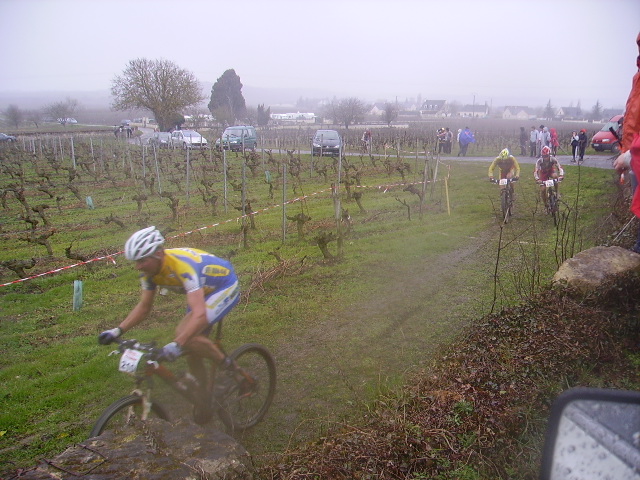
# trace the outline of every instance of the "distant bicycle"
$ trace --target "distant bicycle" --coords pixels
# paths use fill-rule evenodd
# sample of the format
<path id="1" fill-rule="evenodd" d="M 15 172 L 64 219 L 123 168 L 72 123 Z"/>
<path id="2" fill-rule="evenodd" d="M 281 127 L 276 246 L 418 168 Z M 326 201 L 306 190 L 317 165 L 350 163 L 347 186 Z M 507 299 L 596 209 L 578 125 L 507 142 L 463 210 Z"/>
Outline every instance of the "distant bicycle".
<path id="1" fill-rule="evenodd" d="M 518 179 L 512 178 L 505 178 L 497 180 L 493 180 L 492 183 L 497 183 L 500 187 L 500 202 L 503 221 L 504 223 L 508 223 L 509 219 L 513 214 L 513 210 L 515 195 L 513 184 Z"/>
<path id="2" fill-rule="evenodd" d="M 559 179 L 550 179 L 539 183 L 545 186 L 545 193 L 547 201 L 546 213 L 550 214 L 553 218 L 554 224 L 557 228 L 559 221 L 559 211 L 560 205 L 558 191 L 558 185 L 560 181 Z"/>
<path id="3" fill-rule="evenodd" d="M 275 394 L 276 378 L 276 370 L 274 358 L 264 346 L 253 343 L 241 345 L 228 356 L 240 367 L 237 371 L 229 368 L 214 367 L 211 373 L 212 391 L 208 392 L 198 384 L 196 379 L 188 373 L 180 375 L 173 372 L 161 363 L 162 348 L 156 347 L 154 343 L 141 343 L 136 340 L 127 340 L 117 339 L 118 349 L 110 354 L 121 354 L 119 370 L 134 377 L 136 387 L 132 393 L 112 403 L 98 419 L 90 433 L 90 437 L 100 436 L 107 427 L 114 428 L 127 424 L 135 418 L 146 419 L 150 414 L 168 421 L 170 416 L 166 409 L 151 397 L 154 376 L 158 376 L 175 391 L 194 405 L 194 420 L 199 424 L 205 423 L 216 413 L 229 433 L 245 430 L 259 423 L 267 413 Z M 222 322 L 218 322 L 215 343 L 222 349 L 220 343 Z"/>

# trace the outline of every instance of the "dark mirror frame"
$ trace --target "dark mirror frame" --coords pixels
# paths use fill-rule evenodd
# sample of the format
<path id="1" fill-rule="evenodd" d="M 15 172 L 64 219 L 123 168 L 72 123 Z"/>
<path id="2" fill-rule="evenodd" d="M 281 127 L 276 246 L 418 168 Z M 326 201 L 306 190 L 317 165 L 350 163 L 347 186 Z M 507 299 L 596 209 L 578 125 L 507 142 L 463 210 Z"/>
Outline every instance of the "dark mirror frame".
<path id="1" fill-rule="evenodd" d="M 577 387 L 568 390 L 559 395 L 553 403 L 546 431 L 542 459 L 540 480 L 550 480 L 552 471 L 554 450 L 561 418 L 566 406 L 577 400 L 599 401 L 616 403 L 640 405 L 640 392 L 623 390 Z"/>

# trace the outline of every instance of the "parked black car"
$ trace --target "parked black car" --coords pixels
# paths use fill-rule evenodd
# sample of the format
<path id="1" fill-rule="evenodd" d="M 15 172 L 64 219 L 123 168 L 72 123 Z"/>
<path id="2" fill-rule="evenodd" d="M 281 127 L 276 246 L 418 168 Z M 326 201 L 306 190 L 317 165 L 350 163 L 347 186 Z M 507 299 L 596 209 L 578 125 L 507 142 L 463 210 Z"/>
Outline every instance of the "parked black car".
<path id="1" fill-rule="evenodd" d="M 339 156 L 342 145 L 342 140 L 338 132 L 334 130 L 318 130 L 315 134 L 312 143 L 312 156 Z"/>
<path id="2" fill-rule="evenodd" d="M 17 137 L 3 133 L 0 133 L 0 142 L 3 143 L 8 143 L 15 142 Z"/>

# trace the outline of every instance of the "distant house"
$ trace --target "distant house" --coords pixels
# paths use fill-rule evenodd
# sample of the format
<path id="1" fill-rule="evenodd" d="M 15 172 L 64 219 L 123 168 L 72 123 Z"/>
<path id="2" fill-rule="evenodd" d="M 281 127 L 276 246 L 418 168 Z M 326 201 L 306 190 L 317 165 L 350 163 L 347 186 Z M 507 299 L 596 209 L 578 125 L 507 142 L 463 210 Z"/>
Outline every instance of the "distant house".
<path id="1" fill-rule="evenodd" d="M 528 120 L 536 118 L 536 114 L 534 110 L 528 107 L 524 106 L 508 106 L 503 109 L 502 118 L 505 119 Z"/>
<path id="2" fill-rule="evenodd" d="M 385 113 L 385 104 L 381 103 L 374 103 L 372 107 L 369 112 L 370 115 L 379 116 Z"/>
<path id="3" fill-rule="evenodd" d="M 446 109 L 446 100 L 425 100 L 420 107 L 420 117 L 424 118 L 431 117 L 439 117 L 443 116 L 447 114 Z"/>
<path id="4" fill-rule="evenodd" d="M 577 107 L 559 107 L 556 111 L 555 116 L 560 119 L 566 121 L 583 120 L 585 117 L 585 112 L 581 108 Z"/>
<path id="5" fill-rule="evenodd" d="M 465 105 L 461 107 L 458 111 L 458 115 L 462 117 L 481 118 L 486 118 L 489 114 L 489 108 L 487 104 L 482 105 Z"/>

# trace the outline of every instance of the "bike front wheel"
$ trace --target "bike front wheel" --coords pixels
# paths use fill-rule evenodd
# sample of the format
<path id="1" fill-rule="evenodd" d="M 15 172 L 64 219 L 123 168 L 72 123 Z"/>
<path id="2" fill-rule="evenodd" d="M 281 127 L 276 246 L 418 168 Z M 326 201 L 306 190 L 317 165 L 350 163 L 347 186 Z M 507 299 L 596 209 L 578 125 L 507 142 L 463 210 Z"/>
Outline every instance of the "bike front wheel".
<path id="1" fill-rule="evenodd" d="M 552 190 L 549 194 L 549 209 L 554 221 L 554 226 L 558 227 L 559 217 L 559 203 L 557 193 Z"/>
<path id="2" fill-rule="evenodd" d="M 503 222 L 506 223 L 508 222 L 511 215 L 511 195 L 507 188 L 503 188 L 501 192 L 501 207 Z"/>
<path id="3" fill-rule="evenodd" d="M 240 369 L 238 372 L 233 372 L 229 369 L 219 371 L 216 377 L 214 391 L 218 392 L 214 397 L 214 405 L 217 409 L 220 418 L 229 432 L 242 431 L 255 425 L 261 421 L 267 412 L 275 395 L 276 379 L 275 361 L 270 353 L 264 346 L 257 344 L 245 344 L 235 350 L 229 355 Z"/>
<path id="4" fill-rule="evenodd" d="M 143 408 L 141 396 L 133 394 L 116 401 L 106 408 L 102 415 L 99 417 L 90 433 L 89 438 L 92 438 L 101 435 L 105 429 L 117 429 L 129 424 L 135 419 L 142 419 L 142 412 Z M 162 406 L 154 402 L 151 403 L 150 413 L 159 418 L 165 420 L 169 420 L 169 416 Z"/>

